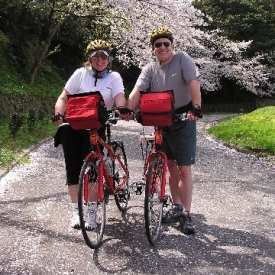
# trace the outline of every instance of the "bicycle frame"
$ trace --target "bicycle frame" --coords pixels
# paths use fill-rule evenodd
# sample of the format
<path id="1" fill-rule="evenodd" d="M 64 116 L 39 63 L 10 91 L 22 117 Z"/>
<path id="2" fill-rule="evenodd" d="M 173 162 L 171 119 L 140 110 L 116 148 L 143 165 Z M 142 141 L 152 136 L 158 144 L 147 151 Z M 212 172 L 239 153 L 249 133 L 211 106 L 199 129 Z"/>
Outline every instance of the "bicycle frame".
<path id="1" fill-rule="evenodd" d="M 144 180 L 146 180 L 146 174 L 148 167 L 152 160 L 152 159 L 161 157 L 163 160 L 163 174 L 161 186 L 160 201 L 161 202 L 162 202 L 165 196 L 166 177 L 167 167 L 167 157 L 165 153 L 158 150 L 157 150 L 160 145 L 162 144 L 163 136 L 163 131 L 161 127 L 155 127 L 154 142 L 153 146 L 153 150 L 154 151 L 150 152 L 145 161 L 143 173 L 144 177 Z"/>
<path id="2" fill-rule="evenodd" d="M 145 190 L 144 209 L 145 226 L 147 238 L 149 243 L 154 246 L 156 243 L 160 234 L 162 224 L 163 210 L 164 207 L 168 207 L 172 202 L 171 196 L 165 194 L 166 184 L 166 176 L 168 164 L 167 154 L 161 151 L 161 146 L 163 142 L 164 133 L 162 126 L 154 126 L 155 131 L 153 135 L 147 133 L 148 139 L 140 137 L 141 142 L 146 141 L 146 152 L 147 156 L 144 162 L 143 175 L 143 180 L 132 183 L 136 185 L 136 194 L 140 195 L 144 189 Z M 176 115 L 178 121 L 183 121 L 187 120 L 187 113 Z M 148 140 L 150 148 L 148 153 Z M 142 144 L 140 149 L 143 149 Z"/>
<path id="3" fill-rule="evenodd" d="M 118 155 L 114 153 L 112 148 L 110 144 L 109 144 L 99 137 L 96 129 L 90 129 L 90 136 L 91 152 L 86 156 L 85 160 L 92 159 L 99 160 L 98 177 L 98 202 L 102 202 L 104 195 L 104 189 L 103 178 L 105 179 L 108 189 L 109 194 L 113 194 L 123 186 L 129 179 L 129 174 L 127 169 L 123 163 Z M 109 155 L 117 160 L 122 168 L 126 176 L 122 180 L 116 188 L 114 188 L 114 181 L 113 177 L 109 175 L 104 164 L 103 155 L 100 149 L 100 145 L 107 149 Z M 88 184 L 85 184 L 84 194 L 84 198 L 87 199 L 88 197 Z"/>

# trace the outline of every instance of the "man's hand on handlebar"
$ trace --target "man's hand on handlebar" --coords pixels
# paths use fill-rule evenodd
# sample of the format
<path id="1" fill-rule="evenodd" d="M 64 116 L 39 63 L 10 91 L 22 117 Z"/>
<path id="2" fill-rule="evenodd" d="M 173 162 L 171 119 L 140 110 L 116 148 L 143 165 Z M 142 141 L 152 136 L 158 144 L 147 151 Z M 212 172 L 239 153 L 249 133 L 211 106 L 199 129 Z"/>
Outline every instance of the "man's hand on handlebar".
<path id="1" fill-rule="evenodd" d="M 201 107 L 198 105 L 194 105 L 192 109 L 192 110 L 189 111 L 187 115 L 187 120 L 196 120 L 203 117 L 203 115 Z"/>

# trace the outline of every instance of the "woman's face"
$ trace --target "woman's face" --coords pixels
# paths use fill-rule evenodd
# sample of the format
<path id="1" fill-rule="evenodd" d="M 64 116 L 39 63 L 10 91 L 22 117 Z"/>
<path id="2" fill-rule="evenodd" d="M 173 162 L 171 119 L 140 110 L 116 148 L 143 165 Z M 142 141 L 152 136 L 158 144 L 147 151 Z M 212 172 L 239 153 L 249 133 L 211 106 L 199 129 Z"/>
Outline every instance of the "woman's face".
<path id="1" fill-rule="evenodd" d="M 93 68 L 98 71 L 100 72 L 106 69 L 109 63 L 109 56 L 103 51 L 98 50 L 100 51 L 95 52 L 91 57 L 90 55 L 90 60 Z"/>
<path id="2" fill-rule="evenodd" d="M 160 38 L 156 40 L 152 46 L 152 49 L 154 53 L 158 60 L 158 61 L 163 62 L 168 60 L 172 55 L 173 49 L 174 51 L 174 46 L 169 39 L 165 38 Z"/>

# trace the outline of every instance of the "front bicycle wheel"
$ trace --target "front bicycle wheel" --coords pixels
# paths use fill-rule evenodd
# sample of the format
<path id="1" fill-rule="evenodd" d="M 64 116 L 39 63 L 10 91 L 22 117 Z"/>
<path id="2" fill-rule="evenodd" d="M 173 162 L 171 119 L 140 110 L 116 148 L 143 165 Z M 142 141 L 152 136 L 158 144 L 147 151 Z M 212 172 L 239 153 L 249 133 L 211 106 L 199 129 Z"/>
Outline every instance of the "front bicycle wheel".
<path id="1" fill-rule="evenodd" d="M 89 159 L 84 162 L 81 170 L 79 178 L 79 184 L 78 203 L 80 220 L 80 224 L 84 239 L 86 243 L 90 248 L 95 249 L 100 246 L 102 241 L 105 228 L 106 220 L 106 198 L 107 200 L 106 192 L 104 192 L 104 196 L 102 201 L 98 202 L 97 200 L 93 203 L 89 201 L 89 197 L 92 193 L 97 199 L 98 181 L 98 168 L 94 159 Z"/>
<path id="2" fill-rule="evenodd" d="M 147 238 L 150 244 L 153 245 L 156 243 L 160 234 L 162 217 L 163 205 L 162 201 L 160 200 L 162 179 L 163 177 L 163 162 L 161 157 L 157 158 L 154 158 L 149 165 L 146 177 L 145 195 L 144 210 L 145 222 L 145 226 Z"/>
<path id="3" fill-rule="evenodd" d="M 121 184 L 123 180 L 126 180 L 123 186 L 115 192 L 114 196 L 115 200 L 117 206 L 120 211 L 126 211 L 128 203 L 130 196 L 128 180 L 128 176 L 117 159 L 113 158 L 113 164 L 114 178 L 113 176 L 114 184 L 114 188 L 116 188 Z M 118 155 L 123 164 L 126 168 L 127 174 L 128 172 L 127 159 L 123 143 L 121 142 L 116 141 L 111 143 L 114 153 Z"/>

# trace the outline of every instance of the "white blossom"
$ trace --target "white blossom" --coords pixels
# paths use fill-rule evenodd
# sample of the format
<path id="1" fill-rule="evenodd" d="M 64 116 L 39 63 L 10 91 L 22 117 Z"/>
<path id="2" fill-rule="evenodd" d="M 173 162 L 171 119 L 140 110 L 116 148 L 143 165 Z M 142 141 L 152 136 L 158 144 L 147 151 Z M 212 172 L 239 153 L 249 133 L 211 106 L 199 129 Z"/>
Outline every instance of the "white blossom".
<path id="1" fill-rule="evenodd" d="M 251 41 L 234 42 L 222 36 L 218 30 L 210 32 L 203 32 L 197 27 L 207 25 L 202 19 L 200 11 L 194 8 L 191 0 L 104 0 L 100 1 L 70 0 L 68 6 L 71 9 L 78 7 L 77 11 L 82 14 L 88 13 L 96 7 L 101 7 L 107 13 L 103 15 L 106 22 L 111 22 L 111 36 L 117 48 L 117 58 L 126 66 L 132 64 L 141 68 L 153 58 L 149 42 L 149 35 L 153 29 L 164 26 L 170 29 L 174 35 L 176 51 L 184 50 L 193 57 L 199 69 L 201 77 L 200 77 L 203 89 L 207 91 L 212 91 L 221 87 L 220 81 L 222 77 L 227 77 L 234 80 L 249 91 L 256 94 L 263 95 L 270 95 L 275 92 L 274 84 L 270 84 L 271 68 L 261 65 L 261 56 L 248 59 L 243 57 L 243 53 L 249 46 Z"/>

